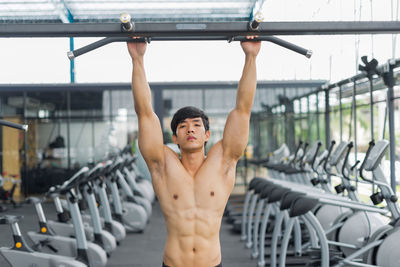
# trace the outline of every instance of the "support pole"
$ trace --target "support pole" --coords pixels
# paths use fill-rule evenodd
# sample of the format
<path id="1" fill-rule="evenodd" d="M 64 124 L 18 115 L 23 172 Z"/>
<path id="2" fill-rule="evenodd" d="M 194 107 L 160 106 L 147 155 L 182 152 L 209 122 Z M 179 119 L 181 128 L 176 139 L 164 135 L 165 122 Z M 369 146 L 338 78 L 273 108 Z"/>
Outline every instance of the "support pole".
<path id="1" fill-rule="evenodd" d="M 155 113 L 158 117 L 159 118 L 162 131 L 164 132 L 163 121 L 164 116 L 163 97 L 163 89 L 159 88 L 161 89 L 152 90 L 153 94 L 154 94 L 153 97 L 154 111 Z"/>
<path id="2" fill-rule="evenodd" d="M 93 108 L 92 113 L 91 127 L 92 133 L 91 131 L 92 151 L 93 154 L 92 159 L 93 163 L 97 162 L 96 161 L 96 155 L 95 138 L 95 111 Z"/>
<path id="3" fill-rule="evenodd" d="M 70 143 L 71 139 L 70 134 L 71 134 L 70 130 L 71 116 L 71 92 L 69 91 L 66 92 L 67 98 L 67 140 L 68 144 L 67 148 L 68 166 L 68 170 L 71 170 L 71 141 Z"/>
<path id="4" fill-rule="evenodd" d="M 396 183 L 395 162 L 396 154 L 395 150 L 396 142 L 395 137 L 394 114 L 394 101 L 393 103 L 394 93 L 393 88 L 395 83 L 393 70 L 394 68 L 394 60 L 390 60 L 385 66 L 384 71 L 382 75 L 384 82 L 388 89 L 387 92 L 387 100 L 388 106 L 387 105 L 388 112 L 389 124 L 389 128 L 390 160 L 390 164 L 391 186 L 394 193 L 396 194 Z"/>
<path id="5" fill-rule="evenodd" d="M 319 112 L 319 93 L 314 94 L 316 95 L 316 118 L 317 134 L 317 140 L 320 140 L 320 129 Z M 311 142 L 311 140 L 307 140 L 310 142 Z"/>
<path id="6" fill-rule="evenodd" d="M 370 87 L 369 93 L 370 99 L 370 117 L 371 135 L 371 140 L 375 140 L 374 135 L 374 113 L 373 106 L 374 108 L 373 95 L 373 78 L 369 79 Z"/>
<path id="7" fill-rule="evenodd" d="M 28 192 L 27 188 L 28 182 L 27 184 L 28 179 L 27 174 L 28 174 L 27 169 L 27 152 L 28 148 L 27 139 L 27 126 L 28 128 L 27 121 L 27 93 L 25 90 L 23 93 L 23 116 L 24 126 L 26 127 L 24 130 L 24 150 L 23 155 L 24 159 L 23 164 L 23 169 L 22 171 L 24 179 L 23 180 L 23 186 L 24 196 L 25 198 L 28 196 Z"/>
<path id="8" fill-rule="evenodd" d="M 75 61 L 76 60 L 72 59 L 70 61 L 70 81 L 71 83 L 75 83 Z M 73 51 L 74 49 L 74 38 L 72 37 L 70 37 L 70 51 Z"/>
<path id="9" fill-rule="evenodd" d="M 308 134 L 307 139 L 304 140 L 311 140 L 312 128 L 312 121 L 310 117 L 311 114 L 310 109 L 310 100 L 308 95 L 307 98 L 307 120 L 308 130 Z"/>
<path id="10" fill-rule="evenodd" d="M 342 86 L 339 86 L 339 110 L 340 126 L 340 142 L 344 141 L 343 140 L 343 121 L 342 104 Z"/>
<path id="11" fill-rule="evenodd" d="M 327 149 L 330 143 L 330 106 L 329 91 L 327 88 L 325 91 L 325 146 Z"/>
<path id="12" fill-rule="evenodd" d="M 353 92 L 352 106 L 353 118 L 354 136 L 354 151 L 355 155 L 354 158 L 354 162 L 357 162 L 357 117 L 356 110 L 357 112 L 356 97 L 356 89 L 357 85 L 356 81 L 354 81 L 353 86 Z M 358 189 L 358 181 L 357 176 L 358 172 L 356 172 L 356 189 Z"/>

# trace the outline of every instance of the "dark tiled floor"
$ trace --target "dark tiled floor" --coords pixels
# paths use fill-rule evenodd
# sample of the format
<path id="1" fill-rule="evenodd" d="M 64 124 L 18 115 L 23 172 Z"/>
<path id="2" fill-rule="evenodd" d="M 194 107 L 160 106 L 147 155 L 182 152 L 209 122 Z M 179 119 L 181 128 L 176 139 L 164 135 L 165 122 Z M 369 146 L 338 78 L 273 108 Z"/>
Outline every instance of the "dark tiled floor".
<path id="1" fill-rule="evenodd" d="M 128 234 L 121 244 L 111 256 L 107 265 L 109 267 L 126 267 L 130 266 L 137 267 L 156 267 L 161 266 L 164 245 L 166 237 L 166 230 L 164 220 L 159 205 L 156 203 L 153 207 L 153 214 L 149 224 L 144 233 L 138 234 Z M 244 244 L 239 242 L 239 235 L 233 235 L 230 231 L 231 226 L 223 221 L 221 229 L 221 233 L 222 261 L 224 266 L 233 267 L 253 267 L 257 265 L 255 261 L 249 259 L 250 251 L 243 248 Z M 25 218 L 21 221 L 20 226 L 22 233 L 32 230 L 38 230 L 36 214 L 33 205 L 25 204 L 24 206 L 16 209 L 10 208 L 7 214 L 23 214 Z M 10 227 L 6 225 L 0 225 L 0 246 L 11 246 L 12 237 Z M 50 203 L 44 203 L 44 209 L 48 219 L 56 219 L 54 206 Z M 0 267 L 7 267 L 10 265 L 0 256 Z"/>

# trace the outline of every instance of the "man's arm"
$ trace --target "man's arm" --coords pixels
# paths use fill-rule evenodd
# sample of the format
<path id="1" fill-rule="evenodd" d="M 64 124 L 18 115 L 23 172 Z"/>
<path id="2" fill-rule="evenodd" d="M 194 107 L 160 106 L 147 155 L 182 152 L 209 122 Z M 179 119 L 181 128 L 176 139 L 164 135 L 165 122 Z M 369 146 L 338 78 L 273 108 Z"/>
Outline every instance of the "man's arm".
<path id="1" fill-rule="evenodd" d="M 248 140 L 250 117 L 257 83 L 256 70 L 256 58 L 261 46 L 260 42 L 242 42 L 241 45 L 245 55 L 245 62 L 241 78 L 239 82 L 237 93 L 236 104 L 235 108 L 231 111 L 227 119 L 224 131 L 222 142 L 224 156 L 231 159 L 238 160 L 242 154 L 247 144 Z"/>
<path id="2" fill-rule="evenodd" d="M 150 88 L 147 81 L 144 68 L 144 63 L 143 59 L 146 48 L 146 43 L 142 42 L 131 42 L 127 44 L 128 46 L 128 50 L 132 59 L 133 68 L 132 77 L 132 89 L 133 93 L 135 110 L 138 117 L 139 125 L 139 130 L 138 141 L 140 150 L 149 168 L 155 167 L 164 161 L 163 138 L 161 126 L 158 118 L 152 108 L 152 101 Z"/>

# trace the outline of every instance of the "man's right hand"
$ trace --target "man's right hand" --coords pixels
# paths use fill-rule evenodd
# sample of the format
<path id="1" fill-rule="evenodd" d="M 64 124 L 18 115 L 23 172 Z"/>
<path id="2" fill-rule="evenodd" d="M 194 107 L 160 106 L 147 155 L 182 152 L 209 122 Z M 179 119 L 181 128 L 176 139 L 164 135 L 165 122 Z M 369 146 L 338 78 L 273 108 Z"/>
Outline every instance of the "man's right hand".
<path id="1" fill-rule="evenodd" d="M 146 50 L 147 44 L 146 42 L 127 42 L 128 50 L 132 60 L 139 59 L 143 58 L 144 55 Z M 136 39 L 134 36 L 133 39 Z"/>

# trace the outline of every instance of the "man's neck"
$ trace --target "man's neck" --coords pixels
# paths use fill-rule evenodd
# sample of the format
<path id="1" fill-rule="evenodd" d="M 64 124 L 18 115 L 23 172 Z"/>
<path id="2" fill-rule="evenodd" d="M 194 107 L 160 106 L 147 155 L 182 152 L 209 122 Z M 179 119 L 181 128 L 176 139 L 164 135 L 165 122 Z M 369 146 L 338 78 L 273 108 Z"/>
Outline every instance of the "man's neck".
<path id="1" fill-rule="evenodd" d="M 193 152 L 187 152 L 181 151 L 181 162 L 184 167 L 193 178 L 201 166 L 203 163 L 205 159 L 204 153 L 204 149 L 201 150 Z"/>

